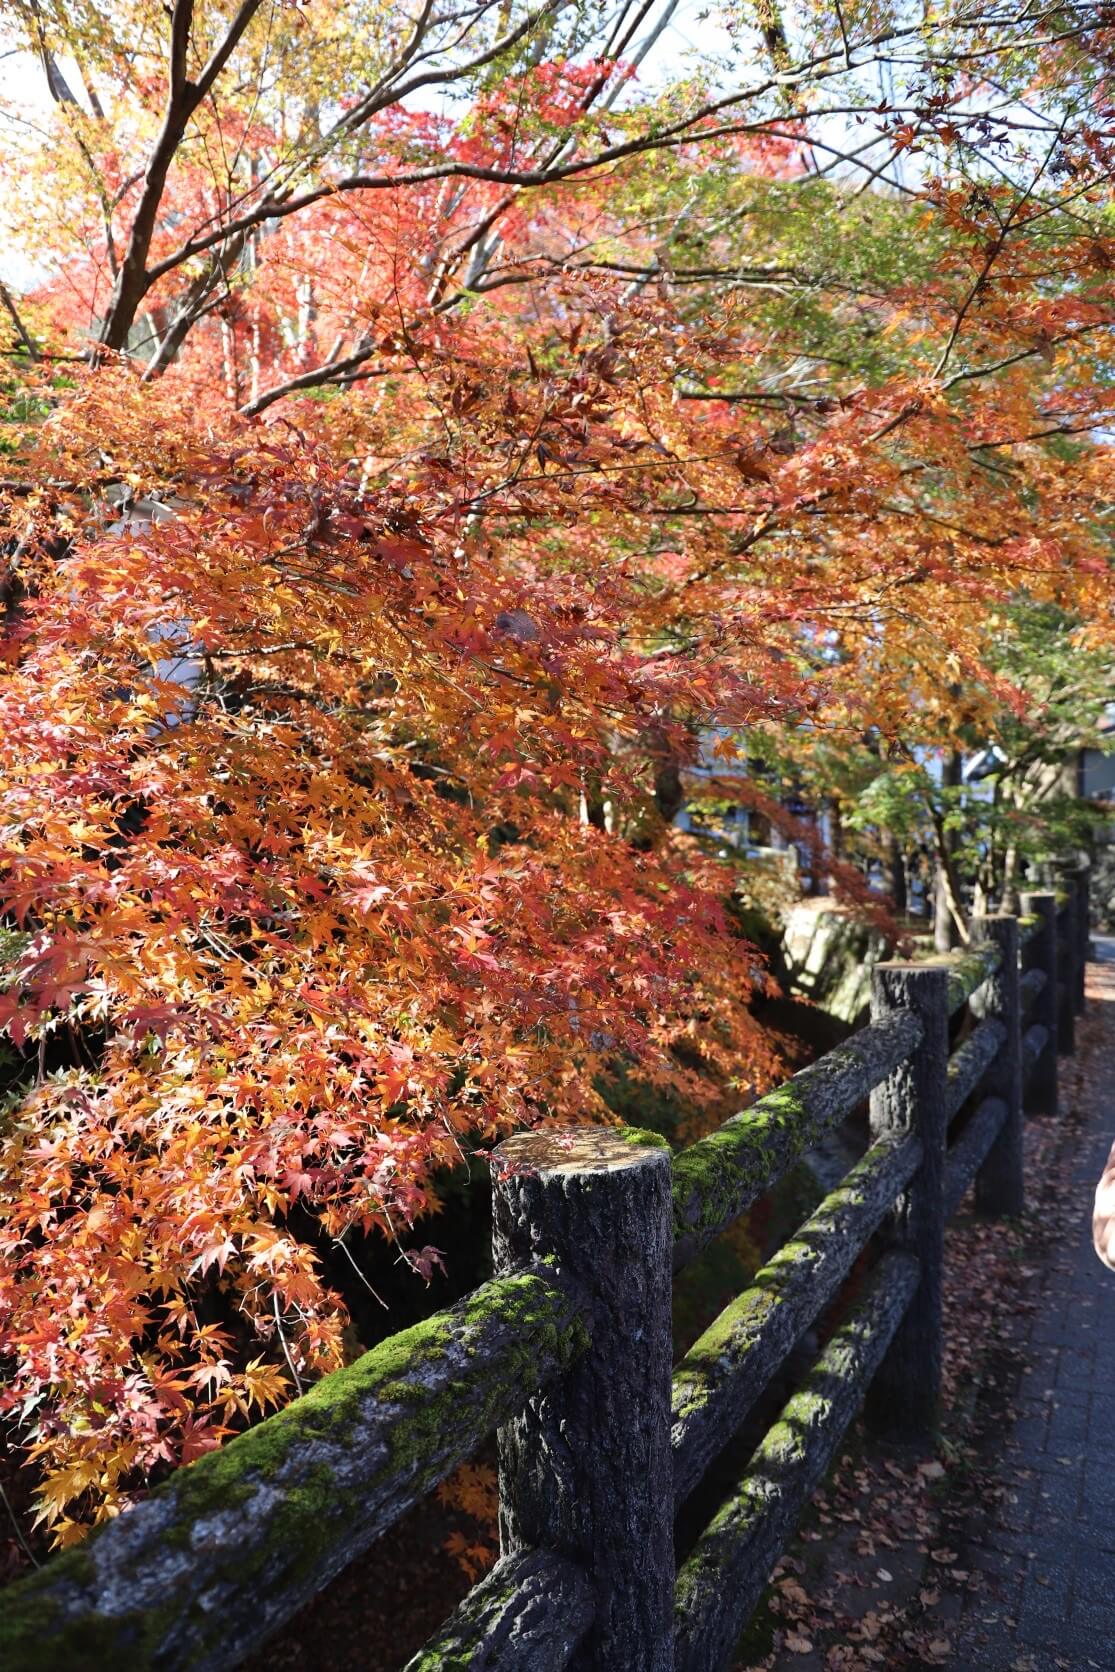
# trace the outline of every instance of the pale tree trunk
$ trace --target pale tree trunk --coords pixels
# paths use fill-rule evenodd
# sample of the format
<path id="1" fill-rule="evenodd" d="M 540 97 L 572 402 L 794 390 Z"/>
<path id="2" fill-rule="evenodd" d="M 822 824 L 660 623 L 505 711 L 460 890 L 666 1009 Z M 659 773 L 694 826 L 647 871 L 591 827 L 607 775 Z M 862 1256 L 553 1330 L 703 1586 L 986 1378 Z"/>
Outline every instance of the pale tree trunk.
<path id="1" fill-rule="evenodd" d="M 261 335 L 258 308 L 253 311 L 253 318 L 251 330 L 249 358 L 250 382 L 250 401 L 254 403 L 258 398 L 260 386 L 260 375 Z"/>
<path id="2" fill-rule="evenodd" d="M 312 274 L 306 274 L 299 278 L 296 291 L 298 307 L 296 334 L 298 360 L 300 365 L 307 365 L 316 353 L 316 334 L 313 328 L 317 318 L 317 307 Z"/>
<path id="3" fill-rule="evenodd" d="M 1001 896 L 1001 910 L 1006 913 L 1018 913 L 1020 909 L 1020 898 L 1018 888 L 1018 850 L 1015 841 L 1010 841 L 1006 847 L 1004 856 L 1003 877 Z"/>
<path id="4" fill-rule="evenodd" d="M 934 935 L 935 946 L 938 951 L 946 952 L 967 943 L 968 937 L 963 908 L 959 898 L 951 863 L 947 855 L 942 859 L 939 854 L 936 871 L 934 897 L 935 902 Z"/>
<path id="5" fill-rule="evenodd" d="M 935 856 L 934 901 L 934 943 L 938 952 L 946 952 L 961 944 L 967 944 L 967 932 L 955 868 L 954 858 L 957 844 L 955 834 L 945 831 L 943 814 L 934 810 L 932 818 Z M 962 757 L 958 751 L 951 751 L 945 760 L 942 781 L 944 788 L 958 788 L 962 780 Z"/>
<path id="6" fill-rule="evenodd" d="M 225 389 L 227 397 L 231 405 L 238 406 L 240 401 L 240 378 L 237 357 L 235 326 L 233 322 L 226 318 L 221 318 L 221 334 Z"/>

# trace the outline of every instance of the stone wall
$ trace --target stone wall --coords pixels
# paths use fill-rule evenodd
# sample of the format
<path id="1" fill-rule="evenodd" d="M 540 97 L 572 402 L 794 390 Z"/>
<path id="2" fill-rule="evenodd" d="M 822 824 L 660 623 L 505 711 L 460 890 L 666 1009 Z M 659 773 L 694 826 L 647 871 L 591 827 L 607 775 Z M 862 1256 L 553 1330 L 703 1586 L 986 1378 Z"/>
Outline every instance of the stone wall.
<path id="1" fill-rule="evenodd" d="M 800 901 L 787 914 L 782 946 L 790 986 L 831 1014 L 852 1026 L 865 1015 L 870 1001 L 871 966 L 888 956 L 889 948 L 881 933 L 856 919 L 849 910 L 826 898 Z"/>

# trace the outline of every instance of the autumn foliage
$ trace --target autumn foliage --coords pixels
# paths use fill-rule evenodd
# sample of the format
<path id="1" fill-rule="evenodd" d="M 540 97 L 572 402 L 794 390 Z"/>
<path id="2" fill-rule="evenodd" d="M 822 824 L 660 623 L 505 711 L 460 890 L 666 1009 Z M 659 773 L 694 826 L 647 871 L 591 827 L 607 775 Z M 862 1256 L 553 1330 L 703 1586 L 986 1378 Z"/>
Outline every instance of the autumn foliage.
<path id="1" fill-rule="evenodd" d="M 744 1096 L 778 1072 L 777 1051 L 748 1008 L 766 976 L 731 915 L 731 872 L 672 823 L 701 738 L 715 731 L 723 783 L 740 773 L 747 738 L 937 744 L 1021 698 L 988 646 L 1019 595 L 1071 612 L 1082 645 L 1112 638 L 1108 336 L 1115 317 L 1107 80 L 1114 24 L 1031 44 L 1021 23 L 968 31 L 965 52 L 1019 30 L 1013 101 L 992 120 L 988 87 L 960 67 L 932 93 L 916 85 L 872 118 L 888 150 L 920 158 L 913 187 L 826 178 L 809 110 L 827 105 L 836 16 L 811 25 L 792 111 L 746 29 L 728 104 L 703 75 L 643 87 L 635 35 L 595 41 L 540 13 L 479 5 L 467 45 L 408 49 L 409 12 L 251 4 L 226 15 L 176 7 L 37 8 L 20 45 L 46 68 L 53 102 L 48 144 L 12 216 L 47 277 L 11 306 L 0 661 L 0 1026 L 11 1049 L 0 1177 L 0 1413 L 37 1473 L 39 1513 L 61 1543 L 355 1351 L 334 1257 L 374 1284 L 374 1250 L 394 1247 L 428 1276 L 439 1181 L 469 1154 L 522 1123 L 609 1119 L 602 1078 L 619 1063 L 698 1094 L 701 1068 Z M 409 87 L 425 61 L 456 101 L 423 109 Z M 1050 114 L 1039 141 L 1017 124 L 1025 94 Z M 843 11 L 873 63 L 869 7 Z M 1011 166 L 984 167 L 989 133 Z"/>

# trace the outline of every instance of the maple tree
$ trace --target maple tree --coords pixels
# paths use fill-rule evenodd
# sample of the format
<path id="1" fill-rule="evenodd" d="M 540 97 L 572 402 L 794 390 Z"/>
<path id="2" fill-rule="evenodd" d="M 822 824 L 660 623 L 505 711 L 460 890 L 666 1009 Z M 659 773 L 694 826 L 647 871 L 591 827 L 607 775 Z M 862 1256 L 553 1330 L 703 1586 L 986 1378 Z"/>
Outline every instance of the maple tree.
<path id="1" fill-rule="evenodd" d="M 9 284 L 0 709 L 0 1023 L 10 1043 L 0 1196 L 0 1337 L 9 1367 L 0 1407 L 39 1474 L 39 1512 L 60 1543 L 339 1361 L 347 1349 L 344 1283 L 370 1284 L 377 1237 L 428 1276 L 440 1174 L 514 1124 L 609 1118 L 600 1079 L 619 1062 L 695 1096 L 769 1084 L 779 1056 L 747 1005 L 765 977 L 726 905 L 732 874 L 672 825 L 700 739 L 713 728 L 726 784 L 752 750 L 958 745 L 1026 699 L 995 647 L 1016 600 L 1072 613 L 1080 643 L 1102 655 L 1112 638 L 1108 338 L 1115 316 L 1109 91 L 1115 20 L 1094 6 L 909 9 L 901 5 L 721 9 L 717 48 L 663 78 L 654 57 L 678 6 L 268 4 L 64 6 L 28 0 L 5 25 L 48 88 L 33 164 L 17 92 L 2 143 L 27 185 L 3 210 L 43 277 L 23 296 Z M 896 86 L 881 97 L 875 75 L 898 58 Z"/>

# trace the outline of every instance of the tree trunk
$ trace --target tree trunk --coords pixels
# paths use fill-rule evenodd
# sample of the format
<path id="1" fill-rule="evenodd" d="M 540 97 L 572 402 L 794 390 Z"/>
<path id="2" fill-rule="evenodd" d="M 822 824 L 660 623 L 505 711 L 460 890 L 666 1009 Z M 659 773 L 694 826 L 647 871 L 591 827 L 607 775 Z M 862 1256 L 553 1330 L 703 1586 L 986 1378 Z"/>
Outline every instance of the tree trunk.
<path id="1" fill-rule="evenodd" d="M 1009 841 L 1005 851 L 1000 911 L 1016 915 L 1020 910 L 1020 900 L 1018 888 L 1018 850 L 1015 842 Z"/>
<path id="2" fill-rule="evenodd" d="M 935 859 L 934 894 L 934 941 L 937 952 L 947 952 L 967 940 L 953 859 L 957 844 L 955 833 L 945 832 L 943 815 L 938 810 L 933 816 Z M 943 764 L 942 785 L 944 789 L 958 788 L 962 780 L 962 756 L 955 749 L 946 756 Z"/>
<path id="3" fill-rule="evenodd" d="M 887 878 L 895 916 L 900 919 L 904 919 L 908 911 L 908 897 L 905 858 L 903 847 L 892 832 L 887 839 Z"/>

